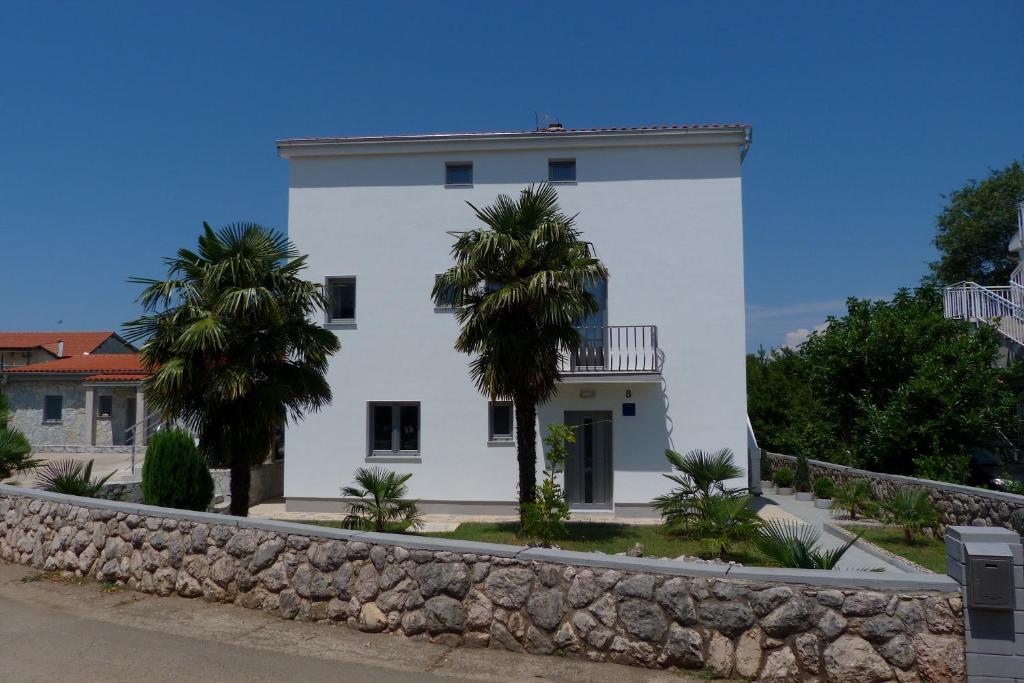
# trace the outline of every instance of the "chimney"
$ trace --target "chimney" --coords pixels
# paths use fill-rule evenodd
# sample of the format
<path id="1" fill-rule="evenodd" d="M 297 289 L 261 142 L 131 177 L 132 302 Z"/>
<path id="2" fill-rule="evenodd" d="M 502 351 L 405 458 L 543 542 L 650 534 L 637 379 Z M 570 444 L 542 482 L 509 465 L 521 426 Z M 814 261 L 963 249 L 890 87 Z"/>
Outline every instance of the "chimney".
<path id="1" fill-rule="evenodd" d="M 64 340 L 58 340 L 56 350 L 56 354 L 57 358 L 63 358 L 64 354 Z"/>

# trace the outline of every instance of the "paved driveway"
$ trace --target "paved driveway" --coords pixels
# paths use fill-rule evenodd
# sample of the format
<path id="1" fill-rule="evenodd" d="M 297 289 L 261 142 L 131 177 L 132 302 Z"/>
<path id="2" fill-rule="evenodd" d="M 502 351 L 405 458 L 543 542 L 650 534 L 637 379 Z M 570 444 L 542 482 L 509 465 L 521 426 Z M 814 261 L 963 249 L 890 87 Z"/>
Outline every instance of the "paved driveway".
<path id="1" fill-rule="evenodd" d="M 450 649 L 437 644 L 384 634 L 363 634 L 345 627 L 285 621 L 257 611 L 187 599 L 154 597 L 128 591 L 106 592 L 94 583 L 65 583 L 44 578 L 23 582 L 41 575 L 27 568 L 0 562 L 0 638 L 5 656 L 0 664 L 0 679 L 6 683 L 29 681 L 137 681 L 177 683 L 198 680 L 237 683 L 305 681 L 332 681 L 390 683 L 401 681 L 543 681 L 627 683 L 705 683 L 708 679 L 559 657 L 537 657 L 494 650 Z"/>

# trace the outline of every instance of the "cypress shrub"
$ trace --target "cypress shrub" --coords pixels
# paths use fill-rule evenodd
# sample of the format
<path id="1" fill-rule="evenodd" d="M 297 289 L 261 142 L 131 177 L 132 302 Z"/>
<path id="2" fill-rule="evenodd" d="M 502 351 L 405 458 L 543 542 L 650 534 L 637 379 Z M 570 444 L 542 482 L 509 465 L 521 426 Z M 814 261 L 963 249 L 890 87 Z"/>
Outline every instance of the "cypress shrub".
<path id="1" fill-rule="evenodd" d="M 149 505 L 198 511 L 206 511 L 213 496 L 214 483 L 205 459 L 188 433 L 178 429 L 159 431 L 149 441 L 143 466 L 142 477 L 143 502 Z"/>
<path id="2" fill-rule="evenodd" d="M 794 480 L 794 487 L 797 492 L 811 492 L 811 484 L 808 464 L 805 456 L 801 455 L 797 459 Z"/>

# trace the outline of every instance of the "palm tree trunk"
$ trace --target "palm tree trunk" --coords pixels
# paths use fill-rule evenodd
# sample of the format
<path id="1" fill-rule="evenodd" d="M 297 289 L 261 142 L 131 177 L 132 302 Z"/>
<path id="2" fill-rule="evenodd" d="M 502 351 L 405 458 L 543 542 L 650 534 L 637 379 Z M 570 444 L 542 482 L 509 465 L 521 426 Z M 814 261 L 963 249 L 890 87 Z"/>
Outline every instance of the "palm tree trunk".
<path id="1" fill-rule="evenodd" d="M 230 478 L 230 488 L 231 496 L 230 511 L 232 515 L 244 517 L 248 516 L 249 500 L 249 493 L 251 478 L 251 470 L 247 459 L 243 453 L 236 452 L 231 455 Z"/>
<path id="2" fill-rule="evenodd" d="M 514 400 L 516 427 L 517 449 L 519 475 L 520 525 L 524 520 L 523 503 L 533 502 L 536 494 L 536 463 L 537 459 L 536 446 L 536 403 L 529 399 L 518 398 Z"/>

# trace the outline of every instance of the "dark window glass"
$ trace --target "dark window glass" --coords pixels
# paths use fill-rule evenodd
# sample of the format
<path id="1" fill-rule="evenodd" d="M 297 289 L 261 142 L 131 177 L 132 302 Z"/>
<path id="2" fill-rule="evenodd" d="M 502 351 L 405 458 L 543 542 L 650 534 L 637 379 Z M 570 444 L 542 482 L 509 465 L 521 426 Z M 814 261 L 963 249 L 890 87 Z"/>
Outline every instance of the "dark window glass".
<path id="1" fill-rule="evenodd" d="M 511 440 L 513 436 L 513 412 L 512 405 L 507 403 L 495 403 L 491 405 L 491 440 Z"/>
<path id="2" fill-rule="evenodd" d="M 419 451 L 419 405 L 402 405 L 400 408 L 400 442 L 399 449 L 403 451 Z"/>
<path id="3" fill-rule="evenodd" d="M 58 395 L 44 397 L 44 410 L 43 419 L 46 421 L 60 421 L 62 418 L 62 396 Z"/>
<path id="4" fill-rule="evenodd" d="M 391 404 L 381 404 L 372 406 L 372 417 L 373 451 L 391 451 L 393 448 L 393 425 L 392 420 L 393 410 Z"/>
<path id="5" fill-rule="evenodd" d="M 108 417 L 112 415 L 112 396 L 100 396 L 98 404 L 98 415 L 104 417 Z"/>
<path id="6" fill-rule="evenodd" d="M 551 182 L 572 182 L 576 181 L 576 164 L 575 160 L 551 160 L 549 163 L 549 176 L 548 180 Z"/>
<path id="7" fill-rule="evenodd" d="M 330 301 L 330 321 L 350 321 L 355 319 L 356 278 L 328 278 L 327 288 Z"/>
<path id="8" fill-rule="evenodd" d="M 446 185 L 473 185 L 473 165 L 470 163 L 448 163 L 446 166 L 446 177 L 445 181 Z"/>

